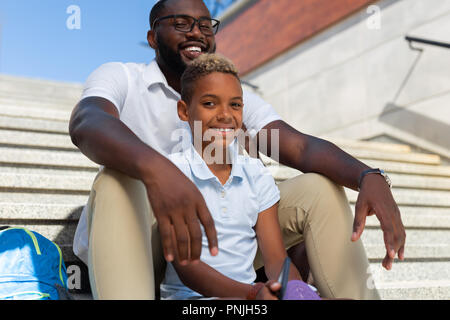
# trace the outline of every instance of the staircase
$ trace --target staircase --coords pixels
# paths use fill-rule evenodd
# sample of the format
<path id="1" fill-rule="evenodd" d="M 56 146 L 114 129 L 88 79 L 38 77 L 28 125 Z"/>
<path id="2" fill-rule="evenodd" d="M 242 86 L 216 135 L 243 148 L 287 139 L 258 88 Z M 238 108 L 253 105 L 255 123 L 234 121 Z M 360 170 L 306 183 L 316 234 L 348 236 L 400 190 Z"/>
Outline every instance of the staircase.
<path id="1" fill-rule="evenodd" d="M 99 167 L 82 155 L 71 142 L 68 132 L 68 122 L 72 108 L 77 103 L 81 86 L 0 76 L 0 225 L 23 226 L 42 234 L 60 245 L 68 269 L 75 275 L 81 270 L 82 279 L 73 278 L 72 288 L 85 293 L 89 291 L 86 268 L 72 253 L 72 240 L 82 207 L 86 203 L 93 180 Z M 402 219 L 407 231 L 407 241 L 404 262 L 396 262 L 390 272 L 382 269 L 381 262 L 385 254 L 383 238 L 376 218 L 369 217 L 362 239 L 367 251 L 375 284 L 384 299 L 450 299 L 450 166 L 442 165 L 440 156 L 413 152 L 408 145 L 334 140 L 336 144 L 372 167 L 384 168 L 389 174 L 393 182 L 393 193 L 402 213 Z M 264 161 L 278 182 L 301 173 L 292 169 L 278 166 L 266 157 Z M 346 190 L 351 205 L 354 209 L 357 193 L 351 190 Z M 82 299 L 90 295 L 81 295 Z"/>

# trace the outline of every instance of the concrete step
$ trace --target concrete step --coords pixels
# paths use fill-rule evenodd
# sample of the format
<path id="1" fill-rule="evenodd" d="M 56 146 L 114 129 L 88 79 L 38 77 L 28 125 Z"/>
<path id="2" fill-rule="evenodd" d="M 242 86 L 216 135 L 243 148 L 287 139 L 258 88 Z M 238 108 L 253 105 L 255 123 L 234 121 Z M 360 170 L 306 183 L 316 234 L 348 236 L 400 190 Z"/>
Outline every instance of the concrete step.
<path id="1" fill-rule="evenodd" d="M 426 228 L 430 229 L 445 228 L 450 229 L 450 208 L 415 207 L 401 206 L 399 208 L 401 213 L 402 221 L 406 228 Z M 380 223 L 376 216 L 368 216 L 366 222 L 366 226 L 373 227 L 379 227 Z M 353 214 L 355 211 L 354 204 L 351 207 Z"/>
<path id="2" fill-rule="evenodd" d="M 450 177 L 434 177 L 413 175 L 392 173 L 388 173 L 393 183 L 393 187 L 398 188 L 420 189 L 431 190 L 450 190 Z"/>
<path id="3" fill-rule="evenodd" d="M 399 206 L 407 206 L 430 207 L 450 207 L 450 191 L 429 191 L 409 189 L 399 189 L 393 188 L 392 191 L 394 198 Z M 358 192 L 345 188 L 346 193 L 350 202 L 350 203 L 354 204 L 357 200 Z"/>
<path id="4" fill-rule="evenodd" d="M 431 299 L 435 300 L 442 299 L 450 300 L 450 261 L 439 261 L 437 262 L 398 262 L 394 263 L 392 270 L 388 271 L 383 268 L 380 262 L 370 263 L 370 268 L 375 285 L 379 289 L 382 299 Z M 370 278 L 368 276 L 368 284 L 371 284 Z"/>
<path id="5" fill-rule="evenodd" d="M 79 97 L 82 91 L 83 85 L 79 83 L 65 82 L 61 82 L 41 79 L 31 78 L 0 74 L 0 92 L 5 92 L 14 96 L 24 94 L 32 95 L 38 99 L 43 96 L 54 96 L 67 99 L 75 99 Z"/>
<path id="6" fill-rule="evenodd" d="M 14 220 L 12 219 L 30 220 L 34 219 L 39 220 L 59 220 L 76 221 L 79 219 L 83 206 L 78 204 L 55 204 L 31 203 L 9 202 L 0 202 L 0 215 L 1 219 L 5 219 Z"/>
<path id="7" fill-rule="evenodd" d="M 82 194 L 64 194 L 58 193 L 32 192 L 19 192 L 21 191 L 14 192 L 2 190 L 0 188 L 0 203 L 17 203 L 33 205 L 36 204 L 65 204 L 77 206 L 82 206 L 86 204 L 88 199 L 88 195 Z"/>
<path id="8" fill-rule="evenodd" d="M 71 150 L 76 151 L 78 150 L 72 143 L 69 135 L 62 134 L 39 133 L 8 130 L 0 129 L 0 145 L 33 148 L 55 149 L 64 150 Z"/>
<path id="9" fill-rule="evenodd" d="M 35 107 L 26 107 L 22 105 L 18 104 L 0 104 L 0 115 L 14 117 L 31 119 L 35 119 L 52 120 L 65 122 L 68 124 L 69 119 L 70 121 L 71 110 L 55 110 L 42 107 L 41 108 Z"/>
<path id="10" fill-rule="evenodd" d="M 413 259 L 421 260 L 425 261 L 428 259 L 432 260 L 439 259 L 446 259 L 450 260 L 450 244 L 445 244 L 421 245 L 410 245 L 406 242 L 405 249 L 405 258 L 407 261 Z M 370 260 L 380 260 L 384 258 L 386 254 L 386 249 L 384 245 L 365 245 L 367 255 Z"/>
<path id="11" fill-rule="evenodd" d="M 48 166 L 30 165 L 8 164 L 0 164 L 0 172 L 6 173 L 21 174 L 46 175 L 67 176 L 67 177 L 78 176 L 88 177 L 94 179 L 94 178 L 98 171 L 98 168 L 91 168 L 57 167 Z M 1 147 L 0 150 L 1 153 Z"/>
<path id="12" fill-rule="evenodd" d="M 35 132 L 52 133 L 68 134 L 68 125 L 67 121 L 46 120 L 25 118 L 9 116 L 0 116 L 0 129 L 18 130 Z"/>
<path id="13" fill-rule="evenodd" d="M 410 152 L 411 153 L 390 153 L 359 149 L 352 149 L 348 148 L 347 152 L 358 159 L 364 160 L 368 159 L 375 160 L 391 161 L 398 162 L 411 163 L 422 164 L 439 165 L 441 162 L 439 155 Z"/>
<path id="14" fill-rule="evenodd" d="M 22 148 L 24 149 L 8 147 L 0 147 L 0 163 L 6 165 L 22 165 L 47 167 L 76 168 L 90 169 L 92 170 L 100 167 L 79 152 L 69 151 L 41 150 Z M 68 142 L 67 137 L 58 135 L 57 139 L 59 139 L 60 146 L 67 146 Z M 16 137 L 14 143 L 20 142 L 19 139 L 23 140 L 26 136 L 24 138 Z M 14 133 L 8 132 L 9 136 L 14 135 Z M 34 141 L 29 143 L 34 144 Z M 52 138 L 47 136 L 46 136 L 48 138 Z"/>
<path id="15" fill-rule="evenodd" d="M 22 174 L 4 173 L 0 172 L 0 189 L 7 190 L 44 190 L 49 192 L 56 191 L 67 193 L 79 193 L 84 194 L 88 193 L 93 183 L 93 179 L 88 177 L 48 175 Z"/>
<path id="16" fill-rule="evenodd" d="M 416 189 L 437 190 L 450 190 L 450 176 L 429 176 L 419 175 L 404 173 L 399 174 L 386 171 L 391 179 L 394 188 L 400 188 Z M 267 167 L 271 173 L 275 180 L 280 182 L 294 177 L 302 173 L 297 170 L 288 167 L 273 165 Z"/>
<path id="17" fill-rule="evenodd" d="M 423 230 L 413 229 L 406 229 L 406 241 L 405 245 L 418 246 L 423 245 L 430 246 L 434 245 L 439 246 L 446 245 L 450 245 L 450 229 L 444 230 L 422 229 Z M 362 235 L 362 240 L 365 245 L 384 245 L 383 232 L 379 229 L 372 229 L 366 228 Z M 450 251 L 446 254 L 450 255 Z M 405 253 L 407 251 L 405 246 Z"/>
<path id="18" fill-rule="evenodd" d="M 415 230 L 407 229 L 406 234 L 407 236 L 405 244 L 405 260 L 416 259 L 445 259 L 450 261 L 450 229 L 446 230 Z M 361 238 L 367 252 L 369 259 L 377 259 L 381 260 L 386 256 L 386 251 L 383 236 L 381 229 L 372 229 L 366 228 Z"/>
<path id="19" fill-rule="evenodd" d="M 384 143 L 380 142 L 364 141 L 350 140 L 335 138 L 330 138 L 324 137 L 322 138 L 333 143 L 343 150 L 348 150 L 359 149 L 376 151 L 394 153 L 407 153 L 411 152 L 411 147 L 407 145 L 402 144 Z"/>
<path id="20" fill-rule="evenodd" d="M 450 166 L 438 165 L 440 166 L 432 165 L 428 165 L 416 164 L 404 163 L 387 161 L 383 161 L 371 160 L 369 159 L 364 161 L 367 165 L 373 168 L 380 168 L 384 170 L 389 174 L 395 173 L 416 175 L 433 176 L 450 177 Z"/>
<path id="21" fill-rule="evenodd" d="M 37 108 L 41 108 L 51 110 L 72 110 L 78 101 L 76 100 L 72 100 L 56 99 L 52 98 L 48 99 L 41 99 L 37 100 L 31 96 L 13 97 L 6 95 L 0 95 L 0 105 L 17 105 L 23 107 Z"/>
<path id="22" fill-rule="evenodd" d="M 396 153 L 363 149 L 347 148 L 346 152 L 357 158 L 365 162 L 365 160 L 372 160 L 396 162 L 413 164 L 432 165 L 440 165 L 441 161 L 440 156 L 432 154 L 420 153 L 413 152 L 403 153 Z M 270 165 L 274 165 L 278 163 L 275 161 L 261 154 L 261 159 L 265 164 Z"/>
<path id="23" fill-rule="evenodd" d="M 396 281 L 398 282 L 390 283 L 398 287 L 391 288 L 388 284 L 383 284 L 383 289 L 378 290 L 382 299 L 385 300 L 450 300 L 450 284 L 446 281 L 426 281 L 426 280 L 418 283 L 402 282 Z"/>

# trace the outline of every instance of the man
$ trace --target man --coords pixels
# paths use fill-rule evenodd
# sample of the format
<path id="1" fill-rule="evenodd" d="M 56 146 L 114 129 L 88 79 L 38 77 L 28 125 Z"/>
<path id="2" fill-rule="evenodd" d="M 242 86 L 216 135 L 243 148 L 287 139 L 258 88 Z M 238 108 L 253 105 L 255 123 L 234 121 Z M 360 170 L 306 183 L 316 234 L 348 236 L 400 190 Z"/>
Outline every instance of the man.
<path id="1" fill-rule="evenodd" d="M 101 171 L 94 182 L 90 198 L 81 218 L 74 242 L 74 250 L 88 265 L 94 297 L 101 299 L 129 298 L 152 299 L 162 269 L 160 245 L 167 261 L 171 261 L 177 251 L 182 264 L 198 263 L 201 249 L 202 225 L 208 240 L 211 254 L 216 256 L 219 246 L 216 232 L 211 216 L 199 191 L 165 156 L 172 151 L 176 142 L 172 138 L 174 132 L 183 127 L 176 114 L 177 102 L 180 98 L 180 78 L 187 64 L 203 53 L 213 53 L 216 48 L 214 36 L 218 26 L 201 0 L 162 0 L 157 3 L 151 12 L 148 42 L 156 53 L 156 60 L 147 65 L 111 63 L 102 66 L 89 77 L 81 100 L 74 110 L 70 122 L 71 139 L 87 157 L 106 168 Z M 279 160 L 282 164 L 301 170 L 304 174 L 279 184 L 281 198 L 278 213 L 286 248 L 295 257 L 305 245 L 309 263 L 316 285 L 323 296 L 333 298 L 378 299 L 377 289 L 367 288 L 368 262 L 360 237 L 364 229 L 366 216 L 375 214 L 381 223 L 386 249 L 383 266 L 389 270 L 396 255 L 403 260 L 405 232 L 398 209 L 387 182 L 383 176 L 328 142 L 299 132 L 280 119 L 272 107 L 253 94 L 244 92 L 244 124 L 247 129 L 254 132 L 268 131 L 267 141 L 271 142 L 271 132 L 279 131 Z M 352 229 L 352 215 L 343 189 L 337 184 L 360 190 Z M 89 233 L 89 252 L 85 251 Z M 254 266 L 262 266 L 258 258 Z M 172 243 L 172 233 L 177 243 Z M 272 150 L 269 142 L 267 150 Z"/>

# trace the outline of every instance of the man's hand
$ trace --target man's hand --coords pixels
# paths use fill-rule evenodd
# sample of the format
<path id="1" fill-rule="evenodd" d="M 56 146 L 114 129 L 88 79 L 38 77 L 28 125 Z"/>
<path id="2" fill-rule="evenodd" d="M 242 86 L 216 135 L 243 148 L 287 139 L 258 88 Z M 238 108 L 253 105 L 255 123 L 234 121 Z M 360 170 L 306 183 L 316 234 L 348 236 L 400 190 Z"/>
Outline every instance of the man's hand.
<path id="1" fill-rule="evenodd" d="M 170 262 L 173 261 L 176 254 L 179 259 L 181 265 L 199 261 L 202 247 L 202 235 L 200 222 L 203 226 L 208 239 L 210 252 L 214 256 L 218 254 L 217 236 L 213 220 L 204 200 L 201 194 L 195 185 L 174 165 L 168 159 L 163 159 L 157 164 L 153 163 L 151 168 L 157 168 L 156 172 L 154 171 L 149 179 L 142 179 L 146 187 L 149 200 L 158 223 L 165 259 Z"/>
<path id="2" fill-rule="evenodd" d="M 360 238 L 365 226 L 367 216 L 376 215 L 381 224 L 381 228 L 383 231 L 385 245 L 387 252 L 382 264 L 385 269 L 390 270 L 396 254 L 400 260 L 404 260 L 404 249 L 406 236 L 405 229 L 401 220 L 400 212 L 396 203 L 386 182 L 382 176 L 377 174 L 371 174 L 365 176 L 360 187 L 360 192 L 357 199 L 355 210 L 355 215 L 351 240 L 356 241 Z"/>

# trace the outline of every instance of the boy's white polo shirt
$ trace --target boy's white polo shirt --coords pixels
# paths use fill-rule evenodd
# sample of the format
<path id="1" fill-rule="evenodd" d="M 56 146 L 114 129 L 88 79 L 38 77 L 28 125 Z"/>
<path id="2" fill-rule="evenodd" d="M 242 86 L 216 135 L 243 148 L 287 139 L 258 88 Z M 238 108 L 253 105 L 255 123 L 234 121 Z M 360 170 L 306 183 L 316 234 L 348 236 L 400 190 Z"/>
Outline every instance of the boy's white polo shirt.
<path id="1" fill-rule="evenodd" d="M 257 221 L 259 213 L 273 206 L 280 198 L 280 193 L 271 174 L 263 165 L 260 160 L 237 154 L 237 143 L 232 143 L 229 147 L 232 163 L 232 169 L 228 181 L 223 185 L 211 171 L 192 145 L 183 152 L 169 155 L 169 159 L 198 187 L 214 220 L 218 239 L 219 253 L 216 257 L 210 255 L 206 236 L 203 229 L 201 260 L 226 276 L 237 281 L 250 284 L 254 282 L 256 275 L 253 264 L 257 249 L 257 241 L 254 227 Z M 165 280 L 161 286 L 161 298 L 172 299 L 188 299 L 199 294 L 184 286 L 178 277 L 172 265 L 168 263 Z"/>
<path id="2" fill-rule="evenodd" d="M 102 97 L 112 102 L 118 110 L 121 120 L 145 143 L 165 156 L 183 149 L 181 139 L 191 134 L 187 124 L 178 118 L 177 105 L 180 95 L 172 88 L 168 84 L 156 61 L 154 59 L 150 64 L 122 63 L 116 62 L 103 64 L 91 74 L 85 84 L 81 99 L 89 97 Z M 272 106 L 253 93 L 244 90 L 244 104 L 243 121 L 249 132 L 256 133 L 271 122 L 281 119 Z M 81 260 L 87 264 L 88 241 L 87 218 L 85 210 L 83 211 L 75 234 L 73 248 L 75 253 Z"/>

